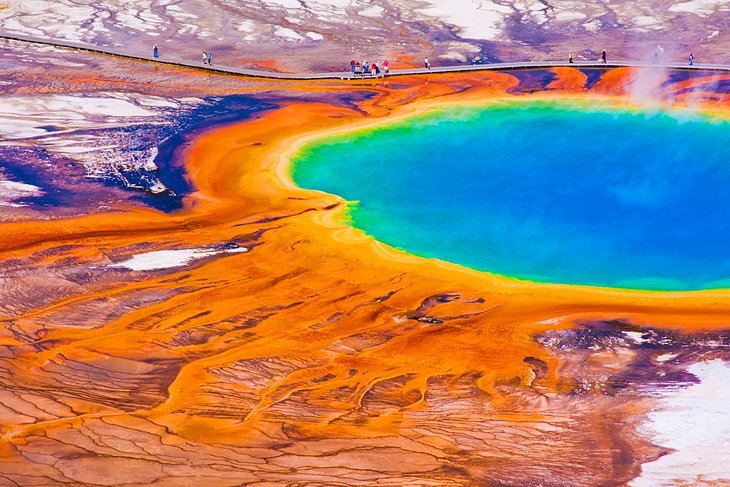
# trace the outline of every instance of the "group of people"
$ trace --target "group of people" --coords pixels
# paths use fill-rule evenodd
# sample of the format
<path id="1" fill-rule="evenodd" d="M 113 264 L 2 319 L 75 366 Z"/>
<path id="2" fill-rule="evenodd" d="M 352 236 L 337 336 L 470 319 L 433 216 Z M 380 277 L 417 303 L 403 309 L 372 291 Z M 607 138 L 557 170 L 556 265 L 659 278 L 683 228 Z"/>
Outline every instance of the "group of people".
<path id="1" fill-rule="evenodd" d="M 382 69 L 377 62 L 369 63 L 367 60 L 361 63 L 352 58 L 350 65 L 353 76 L 362 76 L 369 75 L 374 78 L 381 75 L 385 76 L 389 74 L 389 62 L 387 59 L 382 62 Z M 202 52 L 203 65 L 212 66 L 212 52 Z M 659 58 L 663 50 L 658 44 L 653 57 L 654 64 L 659 63 Z M 600 61 L 603 65 L 607 63 L 607 54 L 605 49 L 601 51 Z M 154 60 L 159 58 L 159 50 L 157 44 L 154 44 L 153 51 Z M 574 53 L 570 51 L 568 57 L 568 63 L 574 64 Z M 430 70 L 430 63 L 427 56 L 424 60 L 424 69 Z M 689 66 L 694 66 L 694 56 L 691 52 L 688 59 Z"/>
<path id="2" fill-rule="evenodd" d="M 377 62 L 370 63 L 367 61 L 359 62 L 354 59 L 350 60 L 350 68 L 353 76 L 362 76 L 369 75 L 373 77 L 381 76 L 381 71 L 384 77 L 389 74 L 389 62 L 387 59 L 382 62 L 382 72 L 380 67 Z M 430 70 L 430 62 L 427 56 L 424 60 L 424 69 Z"/>
<path id="3" fill-rule="evenodd" d="M 362 63 L 352 59 L 350 63 L 351 71 L 354 76 L 362 76 L 369 75 L 373 77 L 381 76 L 381 69 L 377 62 L 369 63 L 367 60 Z M 384 77 L 389 74 L 389 60 L 384 60 L 382 64 L 382 71 Z"/>
<path id="4" fill-rule="evenodd" d="M 659 64 L 660 56 L 663 54 L 664 50 L 661 46 L 657 45 L 652 58 L 652 62 L 655 64 Z M 607 54 L 605 49 L 601 52 L 600 61 L 603 65 L 607 63 Z M 690 53 L 688 59 L 688 65 L 693 67 L 695 60 L 693 53 Z M 568 56 L 568 60 L 569 64 L 574 64 L 574 54 L 571 50 Z"/>
<path id="5" fill-rule="evenodd" d="M 211 66 L 212 64 L 212 53 L 210 52 L 205 52 L 205 50 L 202 54 L 203 65 L 207 65 Z M 159 59 L 159 49 L 157 44 L 154 44 L 153 49 L 153 55 L 154 59 Z"/>
<path id="6" fill-rule="evenodd" d="M 606 64 L 607 62 L 607 54 L 605 49 L 604 49 L 601 54 L 600 60 L 602 64 Z M 572 51 L 569 52 L 568 61 L 571 64 L 575 63 L 574 62 L 574 54 Z"/>

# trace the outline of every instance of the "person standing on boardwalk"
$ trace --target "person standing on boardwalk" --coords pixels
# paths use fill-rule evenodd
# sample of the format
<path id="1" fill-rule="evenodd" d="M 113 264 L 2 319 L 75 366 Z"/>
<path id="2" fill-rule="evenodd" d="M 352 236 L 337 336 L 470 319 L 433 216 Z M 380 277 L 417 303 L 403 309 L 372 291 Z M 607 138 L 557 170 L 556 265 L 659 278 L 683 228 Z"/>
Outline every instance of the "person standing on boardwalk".
<path id="1" fill-rule="evenodd" d="M 389 73 L 389 63 L 387 59 L 385 61 L 384 59 L 383 66 L 384 76 L 388 75 Z"/>
<path id="2" fill-rule="evenodd" d="M 690 53 L 688 60 L 688 64 L 689 66 L 693 66 L 694 64 L 694 57 L 692 53 Z"/>
<path id="3" fill-rule="evenodd" d="M 659 64 L 661 54 L 662 54 L 664 50 L 658 43 L 655 48 L 655 49 L 652 60 L 653 64 Z"/>
<path id="4" fill-rule="evenodd" d="M 204 51 L 202 55 L 203 63 L 203 65 L 206 65 L 207 63 L 207 52 Z"/>
<path id="5" fill-rule="evenodd" d="M 602 52 L 601 57 L 601 63 L 606 64 L 607 62 L 607 56 L 605 48 Z"/>
<path id="6" fill-rule="evenodd" d="M 355 75 L 356 69 L 356 62 L 353 58 L 350 63 L 351 69 L 352 74 Z"/>
<path id="7" fill-rule="evenodd" d="M 153 55 L 154 59 L 158 59 L 159 57 L 159 52 L 157 44 L 154 44 L 153 51 Z"/>
<path id="8" fill-rule="evenodd" d="M 212 65 L 212 54 L 213 53 L 209 52 L 207 54 L 207 61 L 209 66 Z"/>
<path id="9" fill-rule="evenodd" d="M 573 53 L 571 50 L 569 53 L 569 63 L 572 64 L 573 64 Z"/>
<path id="10" fill-rule="evenodd" d="M 370 72 L 370 65 L 368 61 L 364 61 L 363 64 L 363 74 L 369 74 Z"/>
<path id="11" fill-rule="evenodd" d="M 428 57 L 425 57 L 424 60 L 424 67 L 426 70 L 430 70 L 430 63 Z"/>
<path id="12" fill-rule="evenodd" d="M 376 77 L 379 76 L 380 72 L 380 69 L 377 63 L 378 62 L 374 62 L 371 68 L 372 70 L 372 75 Z"/>
<path id="13" fill-rule="evenodd" d="M 354 74 L 357 76 L 359 75 L 362 76 L 363 70 L 362 71 L 362 66 L 360 62 L 356 62 Z"/>

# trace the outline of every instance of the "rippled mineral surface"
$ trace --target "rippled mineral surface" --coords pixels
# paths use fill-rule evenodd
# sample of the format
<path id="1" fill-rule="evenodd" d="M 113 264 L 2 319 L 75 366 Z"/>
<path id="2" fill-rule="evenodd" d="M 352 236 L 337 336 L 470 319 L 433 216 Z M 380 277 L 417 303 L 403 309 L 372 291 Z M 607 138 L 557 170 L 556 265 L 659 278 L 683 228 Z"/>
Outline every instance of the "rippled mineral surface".
<path id="1" fill-rule="evenodd" d="M 535 71 L 417 76 L 360 82 L 295 83 L 248 79 L 3 40 L 0 52 L 0 485 L 168 485 L 311 485 L 458 486 L 729 485 L 730 421 L 727 414 L 730 347 L 730 294 L 723 290 L 663 293 L 538 284 L 509 280 L 439 261 L 415 257 L 376 242 L 347 225 L 346 202 L 336 195 L 301 190 L 292 184 L 285 165 L 295 149 L 310 137 L 383 122 L 445 104 L 474 104 L 493 99 L 599 99 L 625 107 L 678 106 L 730 117 L 729 74 L 628 69 L 586 70 L 563 68 Z M 153 43 L 181 58 L 210 48 L 222 63 L 282 71 L 331 70 L 353 56 L 390 57 L 405 67 L 428 55 L 439 63 L 556 58 L 571 49 L 587 60 L 606 47 L 622 57 L 639 59 L 661 42 L 667 56 L 690 49 L 714 62 L 723 62 L 727 5 L 723 2 L 589 2 L 189 1 L 80 2 L 32 0 L 0 3 L 0 31 L 148 52 Z"/>

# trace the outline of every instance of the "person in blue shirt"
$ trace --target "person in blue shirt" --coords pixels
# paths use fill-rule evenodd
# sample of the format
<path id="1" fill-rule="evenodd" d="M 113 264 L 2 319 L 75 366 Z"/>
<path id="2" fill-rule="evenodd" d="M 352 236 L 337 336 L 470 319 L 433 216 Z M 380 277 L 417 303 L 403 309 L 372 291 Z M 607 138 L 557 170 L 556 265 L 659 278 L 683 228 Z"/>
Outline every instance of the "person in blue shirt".
<path id="1" fill-rule="evenodd" d="M 157 44 L 155 44 L 153 48 L 153 57 L 156 59 L 160 58 L 159 57 L 159 52 Z"/>

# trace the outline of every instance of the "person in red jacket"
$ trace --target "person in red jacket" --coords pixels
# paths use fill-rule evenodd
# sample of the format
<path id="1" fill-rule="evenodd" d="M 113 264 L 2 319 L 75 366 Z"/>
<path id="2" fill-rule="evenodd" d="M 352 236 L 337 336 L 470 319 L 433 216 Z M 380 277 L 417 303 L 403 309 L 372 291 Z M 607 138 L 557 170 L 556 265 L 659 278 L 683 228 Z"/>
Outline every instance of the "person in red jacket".
<path id="1" fill-rule="evenodd" d="M 388 75 L 389 73 L 389 63 L 387 59 L 383 61 L 383 67 L 384 75 Z"/>

